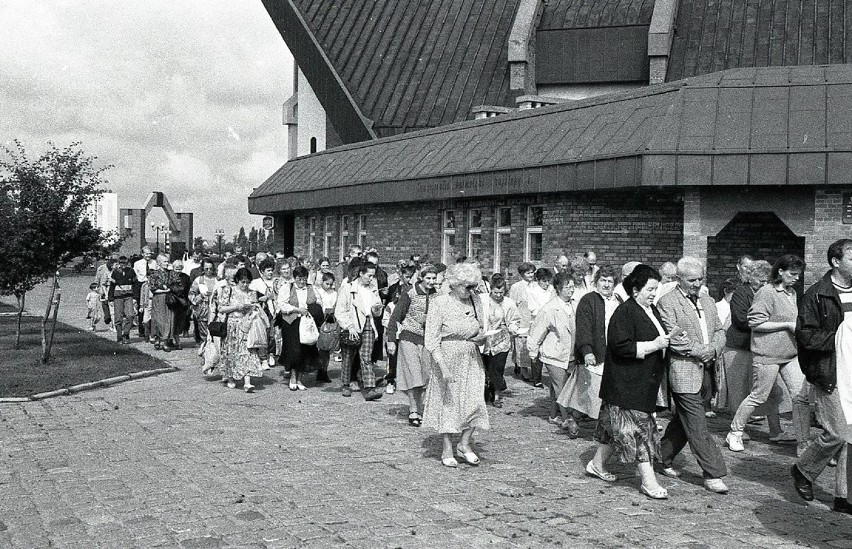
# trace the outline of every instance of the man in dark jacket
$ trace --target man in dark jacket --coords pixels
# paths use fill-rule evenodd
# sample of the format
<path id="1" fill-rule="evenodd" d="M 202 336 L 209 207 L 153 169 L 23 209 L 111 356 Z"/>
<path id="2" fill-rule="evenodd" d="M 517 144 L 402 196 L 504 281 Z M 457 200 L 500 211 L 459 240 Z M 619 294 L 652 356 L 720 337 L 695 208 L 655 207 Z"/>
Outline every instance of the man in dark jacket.
<path id="1" fill-rule="evenodd" d="M 845 435 L 847 426 L 837 389 L 837 373 L 835 335 L 845 318 L 852 318 L 852 239 L 842 239 L 833 243 L 828 249 L 827 256 L 831 269 L 815 284 L 806 291 L 799 308 L 795 335 L 797 341 L 799 362 L 802 370 L 812 387 L 816 409 L 824 431 L 817 437 L 813 438 L 791 471 L 796 491 L 803 499 L 810 501 L 814 499 L 812 483 L 846 444 Z M 835 497 L 833 510 L 852 514 L 852 505 L 846 499 Z"/>
<path id="2" fill-rule="evenodd" d="M 107 300 L 113 304 L 113 318 L 116 331 L 117 341 L 122 344 L 130 343 L 130 333 L 132 325 L 135 307 L 134 292 L 134 283 L 136 279 L 136 273 L 128 264 L 127 256 L 120 256 L 111 274 Z"/>
<path id="3" fill-rule="evenodd" d="M 366 261 L 376 266 L 376 272 L 375 279 L 383 305 L 387 305 L 388 285 L 388 274 L 379 265 L 379 257 L 377 252 L 370 250 L 365 256 Z M 378 334 L 374 343 L 372 354 L 372 358 L 374 362 L 378 362 L 384 358 L 384 327 L 379 321 L 376 325 Z"/>

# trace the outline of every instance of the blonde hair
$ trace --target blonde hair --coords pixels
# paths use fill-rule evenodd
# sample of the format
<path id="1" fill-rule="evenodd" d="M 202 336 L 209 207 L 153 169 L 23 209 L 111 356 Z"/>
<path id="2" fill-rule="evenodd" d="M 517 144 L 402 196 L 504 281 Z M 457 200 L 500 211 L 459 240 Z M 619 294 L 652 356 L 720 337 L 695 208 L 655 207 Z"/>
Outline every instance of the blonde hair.
<path id="1" fill-rule="evenodd" d="M 468 262 L 453 264 L 447 270 L 446 275 L 446 279 L 450 287 L 462 285 L 472 285 L 479 284 L 482 280 L 482 275 L 481 271 L 474 263 Z"/>

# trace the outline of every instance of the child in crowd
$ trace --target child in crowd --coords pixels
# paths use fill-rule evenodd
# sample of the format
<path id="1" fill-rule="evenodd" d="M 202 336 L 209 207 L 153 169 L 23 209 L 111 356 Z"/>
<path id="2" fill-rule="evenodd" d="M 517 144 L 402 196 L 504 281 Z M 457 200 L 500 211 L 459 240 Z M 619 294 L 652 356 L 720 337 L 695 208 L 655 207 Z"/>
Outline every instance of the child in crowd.
<path id="1" fill-rule="evenodd" d="M 335 284 L 335 275 L 331 272 L 317 271 L 316 276 L 321 278 L 321 285 L 318 292 L 319 300 L 322 306 L 325 319 L 329 321 L 329 315 L 333 314 L 336 305 L 338 294 L 334 288 Z M 332 353 L 336 362 L 340 362 L 340 351 L 339 349 L 332 351 L 319 351 L 319 369 L 317 375 L 317 381 L 330 382 L 327 373 L 328 366 Z"/>
<path id="2" fill-rule="evenodd" d="M 100 301 L 100 296 L 98 292 L 98 283 L 93 283 L 89 285 L 90 291 L 86 296 L 87 312 L 86 318 L 91 320 L 91 330 L 96 332 L 96 325 L 100 320 L 102 311 Z"/>

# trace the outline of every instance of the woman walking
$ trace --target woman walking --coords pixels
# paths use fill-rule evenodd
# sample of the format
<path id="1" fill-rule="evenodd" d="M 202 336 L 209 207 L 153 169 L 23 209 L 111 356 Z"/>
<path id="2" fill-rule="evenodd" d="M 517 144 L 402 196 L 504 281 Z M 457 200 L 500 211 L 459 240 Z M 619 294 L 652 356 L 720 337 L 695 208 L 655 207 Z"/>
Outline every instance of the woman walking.
<path id="1" fill-rule="evenodd" d="M 606 470 L 606 462 L 615 452 L 622 463 L 637 462 L 637 469 L 641 480 L 640 491 L 651 499 L 668 499 L 668 493 L 658 482 L 652 466 L 655 457 L 659 455 L 659 442 L 654 415 L 658 391 L 664 375 L 665 364 L 664 353 L 669 344 L 669 337 L 664 330 L 659 312 L 653 303 L 660 278 L 659 272 L 649 266 L 640 264 L 623 280 L 623 287 L 630 297 L 616 309 L 610 321 L 600 396 L 603 402 L 595 435 L 599 445 L 595 456 L 586 466 L 586 473 L 610 483 L 618 479 Z"/>
<path id="2" fill-rule="evenodd" d="M 253 392 L 254 386 L 251 382 L 251 377 L 263 377 L 263 368 L 256 351 L 247 347 L 249 329 L 245 329 L 250 314 L 259 308 L 255 292 L 248 290 L 253 275 L 248 268 L 241 268 L 234 274 L 234 284 L 221 287 L 217 294 L 218 313 L 224 316 L 227 327 L 227 334 L 221 346 L 221 356 L 220 367 L 223 372 L 223 377 L 229 388 L 235 388 L 237 380 L 243 380 L 245 393 Z"/>
<path id="3" fill-rule="evenodd" d="M 471 465 L 478 465 L 480 460 L 471 447 L 471 436 L 476 428 L 488 429 L 490 426 L 483 393 L 485 374 L 478 346 L 485 342 L 486 337 L 482 331 L 483 310 L 479 297 L 473 294 L 481 279 L 481 272 L 475 267 L 467 262 L 448 267 L 446 279 L 449 285 L 449 294 L 436 296 L 431 302 L 425 325 L 424 346 L 432 355 L 434 361 L 433 376 L 428 386 L 423 423 L 443 435 L 442 465 L 449 467 L 458 467 L 458 462 L 454 457 L 451 434 L 461 433 L 461 440 L 455 449 L 459 457 Z"/>
<path id="4" fill-rule="evenodd" d="M 148 277 L 149 287 L 152 294 L 152 311 L 151 334 L 155 349 L 170 352 L 175 348 L 172 344 L 175 333 L 175 312 L 167 305 L 167 297 L 171 292 L 172 286 L 178 282 L 177 273 L 169 269 L 168 257 L 162 254 L 157 256 L 158 269 L 149 272 Z"/>
<path id="5" fill-rule="evenodd" d="M 278 297 L 278 309 L 282 320 L 281 327 L 283 343 L 281 361 L 291 374 L 288 388 L 292 391 L 308 389 L 302 382 L 303 374 L 311 371 L 315 368 L 318 358 L 318 352 L 315 344 L 310 345 L 302 344 L 300 338 L 300 323 L 306 320 L 315 323 L 318 327 L 322 324 L 323 316 L 322 304 L 318 301 L 317 296 L 312 285 L 306 284 L 309 274 L 308 269 L 301 265 L 293 269 L 294 281 L 288 294 L 280 293 Z"/>
<path id="6" fill-rule="evenodd" d="M 504 277 L 499 273 L 492 276 L 490 284 L 490 294 L 482 299 L 484 324 L 483 329 L 489 336 L 481 349 L 481 353 L 486 372 L 485 399 L 486 403 L 498 408 L 502 408 L 502 398 L 501 393 L 507 389 L 506 382 L 504 376 L 505 365 L 512 345 L 512 340 L 518 333 L 521 320 L 517 306 L 513 300 L 506 296 L 507 289 Z"/>
<path id="7" fill-rule="evenodd" d="M 795 334 L 798 311 L 797 296 L 794 286 L 798 281 L 804 269 L 804 263 L 799 257 L 792 254 L 785 254 L 776 261 L 772 268 L 770 282 L 757 291 L 748 314 L 748 325 L 752 331 L 751 346 L 753 357 L 753 383 L 751 392 L 740 404 L 731 423 L 731 430 L 726 437 L 727 446 L 734 452 L 743 451 L 743 429 L 756 408 L 766 401 L 777 379 L 781 378 L 794 400 L 799 393 L 803 380 L 796 358 L 798 353 Z M 801 406 L 793 406 L 794 422 L 797 427 L 804 420 L 800 416 L 806 413 Z"/>
<path id="8" fill-rule="evenodd" d="M 437 279 L 437 270 L 432 266 L 426 266 L 421 270 L 419 283 L 400 296 L 399 300 L 390 318 L 387 329 L 387 347 L 389 354 L 397 356 L 396 380 L 396 389 L 402 390 L 409 400 L 409 411 L 408 420 L 410 425 L 420 427 L 423 418 L 424 392 L 429 380 L 431 368 L 431 356 L 424 346 L 424 337 L 427 314 L 435 291 L 435 283 Z"/>

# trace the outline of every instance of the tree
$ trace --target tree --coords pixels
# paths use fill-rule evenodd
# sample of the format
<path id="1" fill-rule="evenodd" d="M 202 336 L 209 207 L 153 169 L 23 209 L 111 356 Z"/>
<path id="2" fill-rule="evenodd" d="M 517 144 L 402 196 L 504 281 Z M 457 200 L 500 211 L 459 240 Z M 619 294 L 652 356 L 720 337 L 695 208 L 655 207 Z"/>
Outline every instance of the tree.
<path id="1" fill-rule="evenodd" d="M 42 322 L 42 362 L 47 363 L 50 355 L 61 293 L 59 283 L 58 270 L 75 258 L 88 255 L 100 256 L 110 252 L 116 245 L 110 234 L 93 227 L 85 214 L 88 206 L 102 194 L 104 181 L 101 174 L 110 167 L 95 168 L 95 157 L 87 156 L 76 142 L 61 150 L 50 144 L 50 149 L 35 160 L 29 160 L 24 148 L 18 141 L 14 141 L 14 146 L 5 148 L 5 157 L 0 160 L 0 258 L 0 295 L 15 295 L 19 307 L 15 347 L 19 348 L 21 322 L 27 293 L 37 285 L 53 277 L 53 283 L 49 300 Z M 48 334 L 47 324 L 50 319 L 52 323 Z"/>
<path id="2" fill-rule="evenodd" d="M 247 253 L 248 238 L 246 234 L 245 228 L 241 226 L 238 234 L 234 236 L 234 240 L 233 242 L 236 249 L 238 247 L 242 249 L 242 253 Z"/>
<path id="3" fill-rule="evenodd" d="M 252 227 L 248 235 L 248 251 L 251 253 L 258 251 L 258 232 L 256 228 Z"/>
<path id="4" fill-rule="evenodd" d="M 198 250 L 203 250 L 204 248 L 204 238 L 199 236 L 200 237 L 195 237 L 193 240 L 193 249 L 189 251 L 191 252 L 197 249 Z"/>

